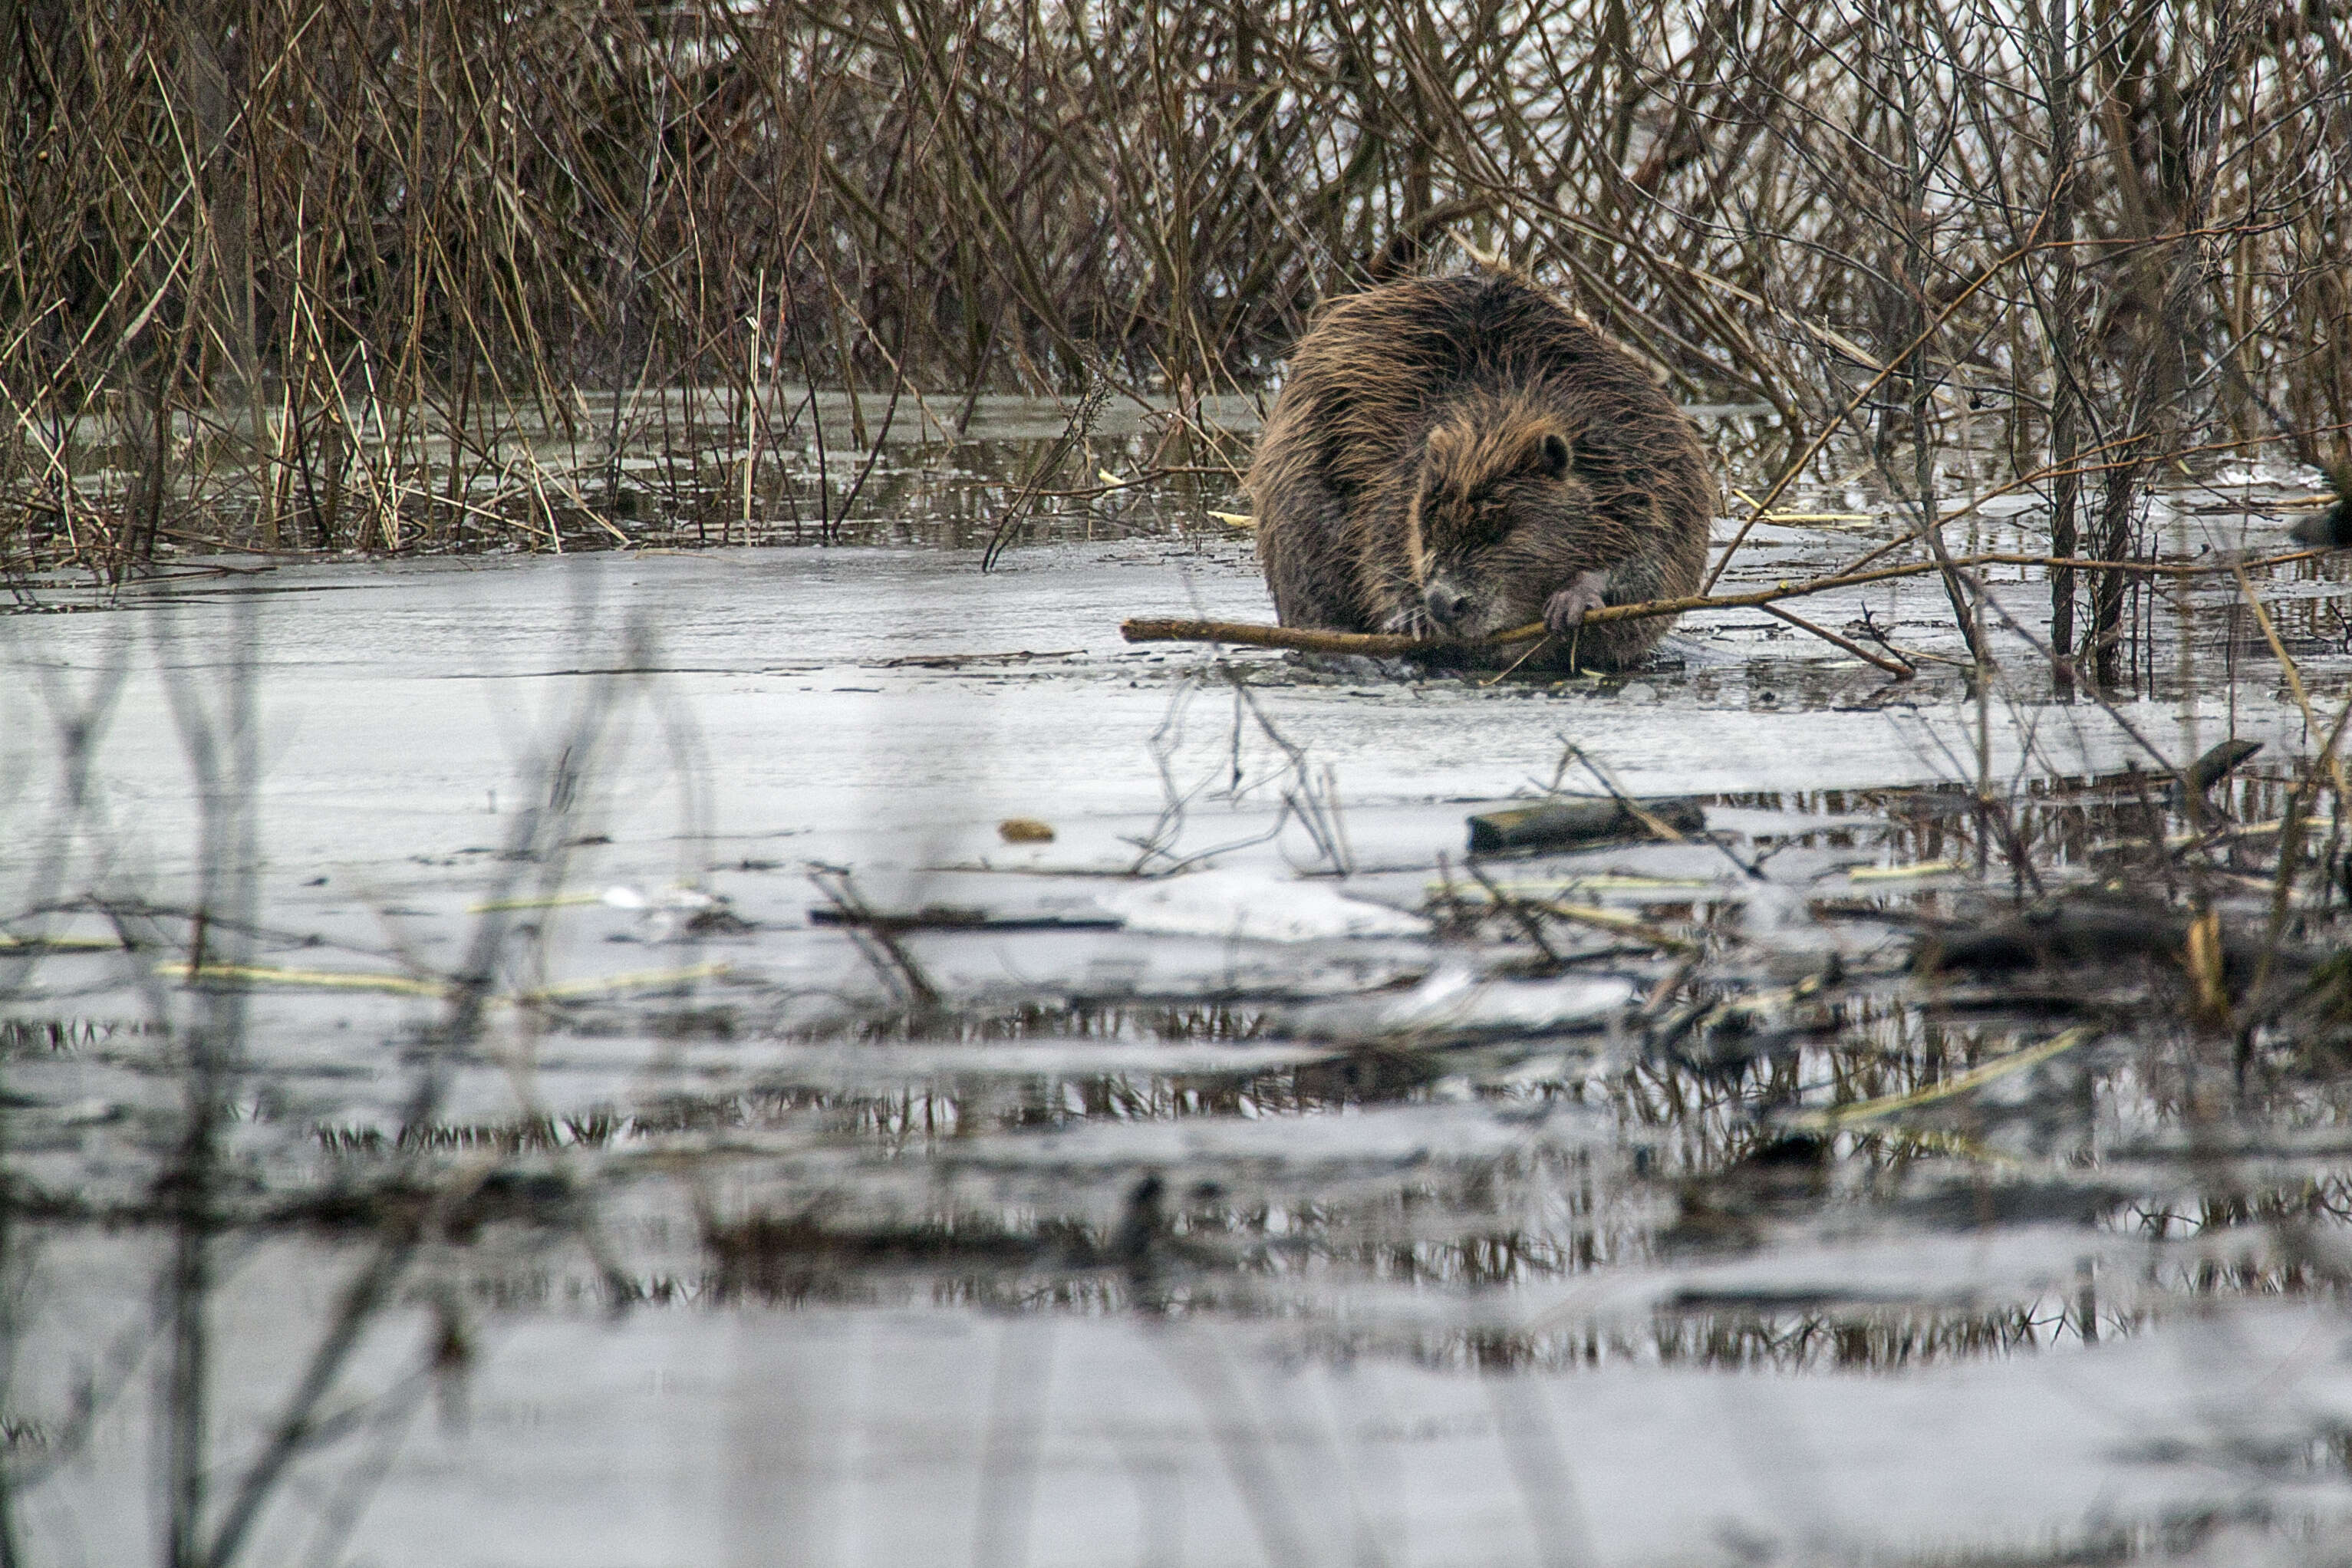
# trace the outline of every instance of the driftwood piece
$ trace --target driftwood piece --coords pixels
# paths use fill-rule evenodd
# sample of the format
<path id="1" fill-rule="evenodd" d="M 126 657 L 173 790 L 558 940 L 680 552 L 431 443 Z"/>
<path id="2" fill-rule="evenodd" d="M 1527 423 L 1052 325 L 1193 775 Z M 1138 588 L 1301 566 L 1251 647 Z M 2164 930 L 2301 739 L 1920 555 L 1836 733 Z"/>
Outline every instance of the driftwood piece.
<path id="1" fill-rule="evenodd" d="M 917 931 L 947 931 L 1114 930 L 1124 924 L 1119 916 L 1099 911 L 1062 914 L 1001 914 L 982 909 L 933 904 L 907 911 L 847 910 L 836 906 L 815 906 L 806 911 L 812 925 L 866 929 L 894 933 Z"/>
<path id="2" fill-rule="evenodd" d="M 1395 635 L 1335 632 L 1251 623 L 1138 616 L 1122 622 L 1121 635 L 1127 642 L 1208 642 L 1374 657 L 1433 654 L 1532 641 L 1550 634 L 1540 621 L 1507 630 L 1477 644 Z M 1945 570 L 1945 563 L 1929 561 L 1856 572 L 1736 594 L 1695 595 L 1596 608 L 1583 617 L 1587 625 L 1682 614 L 1703 609 L 1764 606 L 1786 599 Z M 1951 559 L 1949 565 L 1956 570 L 1992 564 L 2128 572 L 2144 575 L 2189 576 L 2284 564 L 2315 558 L 2324 552 L 2307 550 L 2242 562 L 2179 563 L 2117 562 L 1990 552 Z"/>
<path id="3" fill-rule="evenodd" d="M 2187 771 L 2186 777 L 2190 787 L 2200 794 L 2210 790 L 2240 765 L 2263 749 L 2263 742 L 2233 738 L 2216 744 L 2198 759 Z"/>
<path id="4" fill-rule="evenodd" d="M 1467 817 L 1469 851 L 1474 854 L 1559 847 L 1651 831 L 1648 817 L 1675 831 L 1687 834 L 1705 830 L 1704 809 L 1696 798 L 1679 797 L 1625 802 L 1601 796 L 1484 814 Z"/>
<path id="5" fill-rule="evenodd" d="M 2335 550 L 2352 545 L 2352 471 L 2337 480 L 2340 495 L 2325 512 L 2300 521 L 2290 531 L 2290 537 L 2296 542 Z"/>
<path id="6" fill-rule="evenodd" d="M 2044 966 L 2076 973 L 2131 960 L 2158 960 L 2168 965 L 2182 963 L 2191 951 L 2198 914 L 2152 900 L 2078 893 L 2013 913 L 1999 914 L 1976 921 L 1953 921 L 1927 931 L 1913 952 L 1911 965 L 1916 972 L 1960 971 L 1987 975 Z M 2293 945 L 2273 945 L 2242 920 L 2218 927 L 2216 957 L 2221 974 L 2233 985 L 2242 984 L 2257 972 L 2266 955 L 2277 973 L 2300 973 L 2312 969 L 2319 955 Z"/>

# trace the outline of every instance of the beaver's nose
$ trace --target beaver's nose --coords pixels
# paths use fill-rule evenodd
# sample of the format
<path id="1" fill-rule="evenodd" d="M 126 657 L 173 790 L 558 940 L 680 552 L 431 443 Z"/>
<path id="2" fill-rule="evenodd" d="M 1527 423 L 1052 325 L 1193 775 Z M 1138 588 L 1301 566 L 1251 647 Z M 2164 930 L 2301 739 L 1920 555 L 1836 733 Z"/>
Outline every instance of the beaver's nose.
<path id="1" fill-rule="evenodd" d="M 1433 621 L 1442 626 L 1450 626 L 1455 625 L 1467 616 L 1472 606 L 1472 597 L 1467 592 L 1449 584 L 1438 583 L 1430 585 L 1425 591 L 1424 601 L 1427 611 Z"/>

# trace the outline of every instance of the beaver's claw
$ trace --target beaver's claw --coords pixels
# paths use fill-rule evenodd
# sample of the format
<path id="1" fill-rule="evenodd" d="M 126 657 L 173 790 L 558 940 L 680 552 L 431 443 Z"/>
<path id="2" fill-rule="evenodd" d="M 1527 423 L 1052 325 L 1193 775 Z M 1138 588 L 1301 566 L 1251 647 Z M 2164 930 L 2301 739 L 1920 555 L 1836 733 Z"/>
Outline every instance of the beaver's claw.
<path id="1" fill-rule="evenodd" d="M 1578 577 L 1570 585 L 1553 594 L 1546 603 L 1543 618 L 1548 628 L 1557 634 L 1576 629 L 1588 613 L 1603 605 L 1607 579 L 1606 573 L 1590 570 Z"/>

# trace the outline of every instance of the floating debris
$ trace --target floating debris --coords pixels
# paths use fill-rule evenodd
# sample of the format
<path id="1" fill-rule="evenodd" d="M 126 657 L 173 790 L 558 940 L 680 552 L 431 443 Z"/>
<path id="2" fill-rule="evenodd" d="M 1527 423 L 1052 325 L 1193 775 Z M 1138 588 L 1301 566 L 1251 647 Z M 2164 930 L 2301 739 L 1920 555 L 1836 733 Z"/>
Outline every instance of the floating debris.
<path id="1" fill-rule="evenodd" d="M 1873 882 L 1921 879 L 1960 872 L 1969 869 L 1968 862 L 1953 859 L 1945 859 L 1904 865 L 1853 868 L 1844 872 L 1850 881 Z"/>
<path id="2" fill-rule="evenodd" d="M 1099 911 L 1076 911 L 1066 913 L 1004 913 L 967 906 L 928 904 L 910 910 L 845 910 L 838 906 L 815 906 L 806 911 L 812 925 L 897 931 L 929 930 L 950 931 L 1116 930 L 1124 922 L 1118 915 Z"/>
<path id="3" fill-rule="evenodd" d="M 1705 810 L 1697 800 L 1685 797 L 1643 800 L 1597 798 L 1557 801 L 1536 806 L 1476 815 L 1467 818 L 1469 852 L 1476 854 L 1552 848 L 1631 836 L 1663 837 L 1701 832 L 1705 827 Z"/>

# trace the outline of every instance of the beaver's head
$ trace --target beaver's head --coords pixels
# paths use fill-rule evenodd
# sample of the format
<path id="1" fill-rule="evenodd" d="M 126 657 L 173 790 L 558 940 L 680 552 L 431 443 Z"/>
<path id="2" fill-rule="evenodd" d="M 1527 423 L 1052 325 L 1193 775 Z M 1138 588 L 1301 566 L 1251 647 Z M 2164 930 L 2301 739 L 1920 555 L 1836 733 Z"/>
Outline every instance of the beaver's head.
<path id="1" fill-rule="evenodd" d="M 1543 618 L 1549 597 L 1598 565 L 1590 491 L 1579 475 L 1575 437 L 1558 414 L 1531 397 L 1481 394 L 1456 398 L 1441 413 L 1428 433 L 1408 528 L 1416 582 L 1428 619 L 1438 633 L 1469 641 Z"/>

